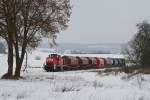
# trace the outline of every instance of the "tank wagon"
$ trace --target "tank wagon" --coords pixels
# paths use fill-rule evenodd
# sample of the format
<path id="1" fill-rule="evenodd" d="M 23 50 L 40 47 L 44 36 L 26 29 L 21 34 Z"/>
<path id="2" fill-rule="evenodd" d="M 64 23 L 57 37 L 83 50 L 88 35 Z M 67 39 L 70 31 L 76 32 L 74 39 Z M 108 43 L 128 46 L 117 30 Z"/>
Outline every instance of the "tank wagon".
<path id="1" fill-rule="evenodd" d="M 94 68 L 92 69 L 96 68 L 98 69 L 100 68 L 111 67 L 120 66 L 124 66 L 125 64 L 125 59 L 121 58 L 109 58 L 93 57 L 87 57 L 71 56 L 61 56 L 57 54 L 50 54 L 46 59 L 44 66 L 44 70 L 48 71 L 46 72 L 53 71 L 61 71 L 65 70 L 78 69 L 87 69 Z"/>

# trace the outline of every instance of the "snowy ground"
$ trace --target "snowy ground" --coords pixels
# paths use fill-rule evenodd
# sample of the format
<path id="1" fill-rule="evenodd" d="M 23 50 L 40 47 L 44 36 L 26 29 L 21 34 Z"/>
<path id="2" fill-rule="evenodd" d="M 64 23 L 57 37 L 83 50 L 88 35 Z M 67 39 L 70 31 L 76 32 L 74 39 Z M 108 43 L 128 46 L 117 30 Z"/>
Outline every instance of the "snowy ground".
<path id="1" fill-rule="evenodd" d="M 54 73 L 46 72 L 41 68 L 32 68 L 33 67 L 41 67 L 44 61 L 45 56 L 47 56 L 47 54 L 42 52 L 36 51 L 29 55 L 29 60 L 28 62 L 31 68 L 26 69 L 28 70 L 24 72 L 22 72 L 23 79 L 17 80 L 0 80 L 0 100 L 150 100 L 150 75 L 137 75 L 130 78 L 129 77 L 128 79 L 126 74 L 122 73 L 116 75 L 113 73 L 102 73 L 94 72 L 91 70 L 86 70 L 62 72 L 56 72 Z M 8 68 L 4 67 L 7 66 L 7 55 L 0 54 L 0 76 L 6 72 Z"/>

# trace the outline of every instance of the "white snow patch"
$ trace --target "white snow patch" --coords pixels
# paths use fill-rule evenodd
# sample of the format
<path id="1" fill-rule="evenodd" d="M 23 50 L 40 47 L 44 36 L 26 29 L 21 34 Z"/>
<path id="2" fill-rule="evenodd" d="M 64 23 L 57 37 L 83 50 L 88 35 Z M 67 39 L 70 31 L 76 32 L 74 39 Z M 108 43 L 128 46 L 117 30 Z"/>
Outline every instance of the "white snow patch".
<path id="1" fill-rule="evenodd" d="M 41 68 L 45 59 L 45 57 L 49 54 L 46 52 L 42 52 L 38 50 L 35 51 L 31 53 L 33 54 L 29 54 L 28 58 L 28 65 L 31 66 L 29 69 L 28 67 L 26 72 L 21 72 L 21 75 L 25 78 L 18 80 L 0 80 L 0 100 L 150 100 L 150 75 L 144 75 L 142 74 L 136 75 L 128 79 L 126 74 L 122 73 L 116 75 L 112 73 L 106 74 L 99 74 L 96 72 L 92 72 L 92 70 L 69 71 L 63 72 L 46 72 Z M 7 55 L 1 54 L 0 55 L 0 78 L 7 70 Z M 36 57 L 38 57 L 41 59 L 36 59 Z M 31 67 L 36 67 L 38 68 L 31 68 Z"/>

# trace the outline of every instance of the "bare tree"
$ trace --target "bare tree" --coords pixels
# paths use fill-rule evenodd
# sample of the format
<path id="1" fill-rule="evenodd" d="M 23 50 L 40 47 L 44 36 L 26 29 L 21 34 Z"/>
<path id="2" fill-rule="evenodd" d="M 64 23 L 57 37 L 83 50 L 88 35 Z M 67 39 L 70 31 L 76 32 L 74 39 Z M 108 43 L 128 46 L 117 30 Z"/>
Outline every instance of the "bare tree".
<path id="1" fill-rule="evenodd" d="M 6 41 L 8 45 L 8 70 L 7 74 L 3 75 L 7 77 L 5 78 L 11 77 L 13 73 L 13 44 L 14 28 L 14 20 L 11 19 L 15 16 L 12 14 L 11 3 L 12 3 L 10 0 L 10 2 L 6 0 L 0 0 L 0 37 L 6 40 Z"/>
<path id="2" fill-rule="evenodd" d="M 15 53 L 16 65 L 15 74 L 15 78 L 19 78 L 20 76 L 20 72 L 24 57 L 26 50 L 36 48 L 41 41 L 43 37 L 47 37 L 52 39 L 54 44 L 55 44 L 56 34 L 61 32 L 61 30 L 65 30 L 68 26 L 67 23 L 69 22 L 70 14 L 71 16 L 71 11 L 70 0 L 8 0 L 0 0 L 0 27 L 0 37 L 4 38 L 7 42 L 8 46 L 10 48 L 10 52 L 8 48 L 8 55 L 13 55 L 13 49 Z M 10 65 L 12 69 L 13 67 L 13 57 L 7 57 L 11 60 L 10 61 L 8 60 L 8 65 Z M 8 73 L 4 75 L 4 79 L 7 76 L 12 76 L 12 70 L 11 68 L 11 72 L 9 75 Z"/>

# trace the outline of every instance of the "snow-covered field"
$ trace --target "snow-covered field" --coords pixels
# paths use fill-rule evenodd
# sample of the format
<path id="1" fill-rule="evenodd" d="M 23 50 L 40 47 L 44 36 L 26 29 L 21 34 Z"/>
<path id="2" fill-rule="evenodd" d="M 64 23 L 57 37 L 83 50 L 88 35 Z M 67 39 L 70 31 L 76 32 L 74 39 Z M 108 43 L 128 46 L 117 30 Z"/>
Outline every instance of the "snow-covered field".
<path id="1" fill-rule="evenodd" d="M 46 72 L 41 68 L 45 59 L 48 53 L 46 52 L 41 52 L 40 50 L 32 52 L 32 54 L 29 54 L 28 58 L 28 64 L 29 68 L 24 72 L 21 73 L 24 78 L 19 80 L 0 80 L 0 100 L 150 100 L 150 75 L 144 75 L 140 74 L 129 78 L 127 77 L 129 76 L 123 73 L 116 74 L 112 73 L 102 73 L 94 72 L 91 70 L 70 71 L 62 72 Z M 1 54 L 0 55 L 0 78 L 7 70 L 7 55 Z M 33 67 L 37 67 L 38 68 L 33 68 Z"/>

